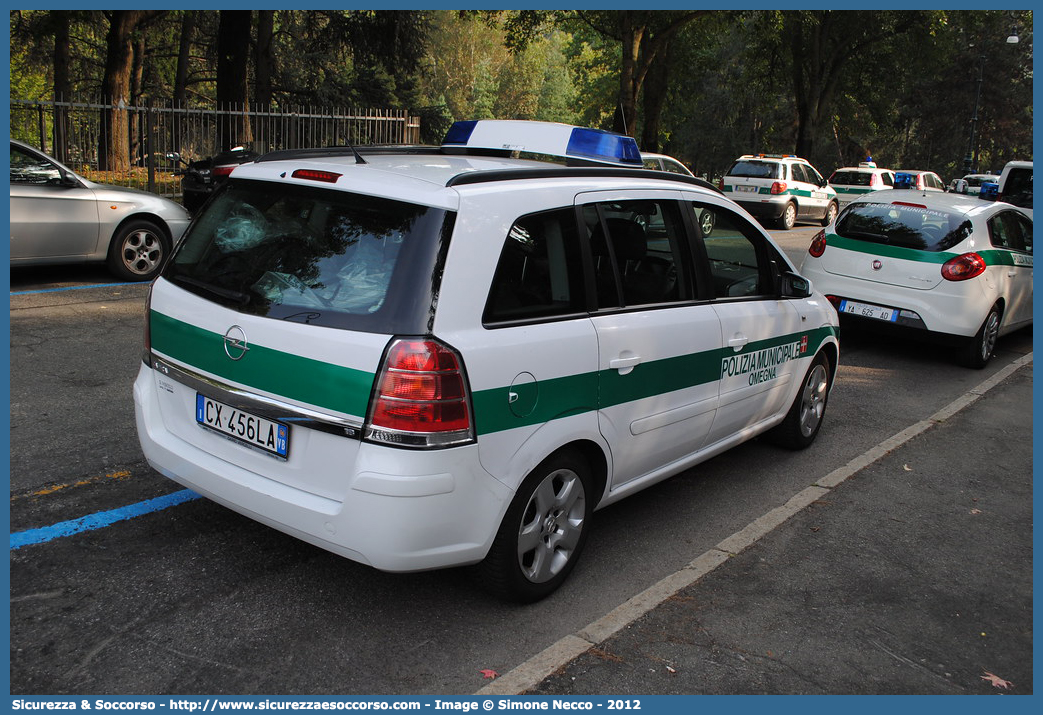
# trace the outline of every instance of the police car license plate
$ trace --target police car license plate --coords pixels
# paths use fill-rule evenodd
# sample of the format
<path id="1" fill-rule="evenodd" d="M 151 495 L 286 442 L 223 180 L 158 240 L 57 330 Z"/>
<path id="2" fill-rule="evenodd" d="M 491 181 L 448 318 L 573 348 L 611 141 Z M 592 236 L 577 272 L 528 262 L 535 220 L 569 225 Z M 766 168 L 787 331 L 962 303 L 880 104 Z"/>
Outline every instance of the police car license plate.
<path id="1" fill-rule="evenodd" d="M 739 185 L 735 187 L 737 192 L 750 193 L 754 193 L 758 191 L 758 187 L 754 186 L 749 186 Z"/>
<path id="2" fill-rule="evenodd" d="M 891 322 L 896 322 L 899 310 L 858 302 L 846 300 L 842 300 L 840 306 L 840 312 L 870 318 Z"/>
<path id="3" fill-rule="evenodd" d="M 233 440 L 285 459 L 288 455 L 289 427 L 279 423 L 241 410 L 197 393 L 196 410 L 196 422 Z"/>

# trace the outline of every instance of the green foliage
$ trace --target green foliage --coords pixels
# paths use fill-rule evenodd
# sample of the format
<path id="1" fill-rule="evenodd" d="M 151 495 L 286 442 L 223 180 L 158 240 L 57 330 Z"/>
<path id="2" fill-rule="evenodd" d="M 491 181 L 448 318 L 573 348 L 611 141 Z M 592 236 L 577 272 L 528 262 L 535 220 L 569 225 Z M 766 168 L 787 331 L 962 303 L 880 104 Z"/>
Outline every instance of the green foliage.
<path id="1" fill-rule="evenodd" d="M 453 119 L 498 117 L 547 120 L 610 128 L 621 99 L 622 21 L 625 17 L 653 34 L 665 32 L 672 20 L 688 21 L 670 43 L 666 97 L 659 124 L 658 144 L 700 173 L 714 179 L 739 153 L 795 150 L 799 144 L 824 173 L 872 154 L 882 166 L 933 169 L 947 178 L 960 174 L 969 143 L 976 95 L 979 109 L 973 146 L 982 169 L 998 169 L 1007 159 L 1032 157 L 1032 11 L 918 11 L 717 11 L 693 18 L 683 11 L 442 11 L 282 10 L 275 12 L 270 68 L 274 108 L 375 106 L 408 109 L 422 118 L 423 141 L 439 141 Z M 134 36 L 143 52 L 139 100 L 164 103 L 173 95 L 182 32 L 189 29 L 186 82 L 189 99 L 209 103 L 215 98 L 218 11 L 168 11 Z M 11 44 L 10 83 L 12 99 L 47 100 L 53 96 L 56 10 L 19 10 L 10 12 Z M 110 12 L 66 10 L 70 28 L 69 71 L 72 91 L 78 100 L 96 99 L 101 85 Z M 1005 43 L 1014 23 L 1019 27 L 1020 43 Z M 12 133 L 38 131 L 12 122 Z M 243 40 L 255 47 L 257 15 L 252 36 Z M 639 137 L 642 127 L 627 127 Z"/>

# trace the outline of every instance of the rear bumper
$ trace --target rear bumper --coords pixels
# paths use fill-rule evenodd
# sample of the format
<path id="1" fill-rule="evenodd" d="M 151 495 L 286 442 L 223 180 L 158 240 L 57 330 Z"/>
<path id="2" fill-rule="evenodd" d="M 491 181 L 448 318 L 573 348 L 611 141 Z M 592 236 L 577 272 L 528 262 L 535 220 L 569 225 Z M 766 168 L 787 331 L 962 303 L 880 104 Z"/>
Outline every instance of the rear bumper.
<path id="1" fill-rule="evenodd" d="M 859 317 L 844 313 L 839 314 L 844 321 L 876 325 L 885 329 L 907 328 L 916 331 L 934 333 L 939 341 L 958 341 L 975 336 L 983 321 L 991 303 L 978 282 L 967 282 L 963 285 L 945 282 L 930 290 L 916 290 L 862 280 L 846 279 L 823 271 L 806 260 L 802 267 L 802 274 L 811 280 L 817 291 L 826 295 L 901 311 L 896 322 Z"/>
<path id="2" fill-rule="evenodd" d="M 139 440 L 148 463 L 163 475 L 232 510 L 326 550 L 385 571 L 415 571 L 475 563 L 485 558 L 513 492 L 486 472 L 479 463 L 477 445 L 434 451 L 405 450 L 364 443 L 352 438 L 318 433 L 309 434 L 287 463 L 255 453 L 199 428 L 200 433 L 187 440 L 167 427 L 170 405 L 162 405 L 155 371 L 143 364 L 134 386 L 135 413 Z M 304 460 L 308 470 L 325 470 L 317 482 L 340 485 L 336 492 L 311 490 L 282 477 L 295 469 L 294 460 Z M 169 391 L 186 389 L 164 381 L 164 399 L 170 400 Z"/>
<path id="3" fill-rule="evenodd" d="M 783 214 L 787 205 L 791 202 L 791 199 L 785 196 L 779 196 L 776 198 L 750 201 L 748 200 L 735 200 L 738 204 L 756 218 L 763 220 L 778 220 Z"/>

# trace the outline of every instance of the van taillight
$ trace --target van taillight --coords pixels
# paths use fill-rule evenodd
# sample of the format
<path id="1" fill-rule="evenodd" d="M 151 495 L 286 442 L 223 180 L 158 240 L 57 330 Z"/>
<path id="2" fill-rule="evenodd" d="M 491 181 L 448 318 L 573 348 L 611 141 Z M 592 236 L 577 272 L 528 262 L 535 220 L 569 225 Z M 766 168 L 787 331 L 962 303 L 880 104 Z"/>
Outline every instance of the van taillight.
<path id="1" fill-rule="evenodd" d="M 772 194 L 782 194 L 786 191 L 787 187 L 787 182 L 777 181 L 772 184 L 770 192 Z"/>
<path id="2" fill-rule="evenodd" d="M 809 247 L 808 251 L 811 256 L 817 258 L 822 256 L 827 246 L 826 234 L 825 230 L 820 230 L 813 239 Z"/>
<path id="3" fill-rule="evenodd" d="M 474 441 L 474 434 L 468 390 L 459 354 L 445 345 L 433 339 L 396 339 L 389 347 L 375 388 L 366 431 L 367 440 L 381 443 L 422 448 L 451 446 Z"/>
<path id="4" fill-rule="evenodd" d="M 941 271 L 943 278 L 950 281 L 959 281 L 971 279 L 985 272 L 986 266 L 984 259 L 978 253 L 965 253 L 950 260 L 943 264 Z"/>

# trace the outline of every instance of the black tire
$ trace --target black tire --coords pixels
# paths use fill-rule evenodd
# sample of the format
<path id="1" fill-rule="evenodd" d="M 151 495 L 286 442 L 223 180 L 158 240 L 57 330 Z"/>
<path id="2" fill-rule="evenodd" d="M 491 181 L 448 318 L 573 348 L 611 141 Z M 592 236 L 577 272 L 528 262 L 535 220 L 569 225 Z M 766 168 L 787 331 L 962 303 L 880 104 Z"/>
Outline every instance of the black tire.
<path id="1" fill-rule="evenodd" d="M 975 336 L 964 345 L 959 355 L 961 364 L 971 369 L 982 369 L 987 365 L 994 353 L 1002 314 L 999 306 L 994 304 Z"/>
<path id="2" fill-rule="evenodd" d="M 838 213 L 838 206 L 836 202 L 830 202 L 826 210 L 826 212 L 821 222 L 821 226 L 827 227 L 834 221 Z"/>
<path id="3" fill-rule="evenodd" d="M 782 214 L 776 221 L 777 228 L 784 230 L 790 230 L 795 226 L 797 217 L 797 207 L 795 203 L 791 202 L 787 204 L 787 205 Z"/>
<path id="4" fill-rule="evenodd" d="M 526 477 L 506 513 L 487 557 L 477 568 L 483 587 L 500 597 L 517 602 L 533 602 L 548 596 L 562 584 L 576 564 L 586 540 L 594 497 L 589 465 L 579 453 L 572 450 L 563 450 L 548 457 Z"/>
<path id="5" fill-rule="evenodd" d="M 702 208 L 702 212 L 699 218 L 699 224 L 704 238 L 709 236 L 712 232 L 715 226 L 715 214 L 708 209 Z"/>
<path id="6" fill-rule="evenodd" d="M 107 261 L 108 268 L 115 276 L 128 281 L 150 281 L 159 273 L 170 250 L 170 242 L 165 231 L 150 220 L 140 219 L 127 222 L 118 228 L 110 243 Z"/>
<path id="7" fill-rule="evenodd" d="M 770 441 L 783 448 L 794 450 L 804 449 L 813 443 L 820 429 L 823 420 L 829 393 L 831 377 L 829 358 L 824 352 L 820 352 L 815 358 L 805 375 L 800 388 L 783 422 L 771 430 L 768 434 Z"/>

